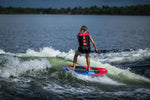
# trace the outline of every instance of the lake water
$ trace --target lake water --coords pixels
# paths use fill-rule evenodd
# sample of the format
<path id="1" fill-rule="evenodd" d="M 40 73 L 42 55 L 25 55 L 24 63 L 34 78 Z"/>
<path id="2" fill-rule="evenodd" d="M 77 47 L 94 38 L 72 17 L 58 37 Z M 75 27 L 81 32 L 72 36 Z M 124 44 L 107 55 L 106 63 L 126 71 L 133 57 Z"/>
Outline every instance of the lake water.
<path id="1" fill-rule="evenodd" d="M 144 74 L 145 69 L 150 68 L 150 16 L 116 16 L 82 15 L 0 15 L 0 90 L 0 100 L 8 100 L 12 99 L 19 100 L 44 100 L 49 100 L 66 99 L 70 100 L 74 99 L 87 100 L 98 100 L 102 99 L 109 100 L 123 100 L 127 99 L 144 100 L 148 100 L 150 97 L 150 80 Z M 109 72 L 105 75 L 96 77 L 78 75 L 70 73 L 66 73 L 62 71 L 61 67 L 67 65 L 72 65 L 73 58 L 74 54 L 78 47 L 77 35 L 82 25 L 86 25 L 97 46 L 99 53 L 97 54 L 93 52 L 95 48 L 91 47 L 92 51 L 90 55 L 91 61 L 91 66 L 94 66 L 106 68 Z M 78 65 L 86 65 L 84 54 L 78 57 Z"/>
<path id="2" fill-rule="evenodd" d="M 77 46 L 78 48 L 78 43 L 76 37 L 82 25 L 86 25 L 87 26 L 89 31 L 96 43 L 99 50 L 125 49 L 141 49 L 150 48 L 150 44 L 149 46 L 150 40 L 150 17 L 148 16 L 103 16 L 77 15 L 1 15 L 0 18 L 0 41 L 1 49 L 6 51 L 15 52 L 24 52 L 28 49 L 30 48 L 37 49 L 45 47 L 49 47 L 51 46 L 55 49 L 57 49 L 63 51 L 68 51 L 71 49 L 76 50 Z"/>

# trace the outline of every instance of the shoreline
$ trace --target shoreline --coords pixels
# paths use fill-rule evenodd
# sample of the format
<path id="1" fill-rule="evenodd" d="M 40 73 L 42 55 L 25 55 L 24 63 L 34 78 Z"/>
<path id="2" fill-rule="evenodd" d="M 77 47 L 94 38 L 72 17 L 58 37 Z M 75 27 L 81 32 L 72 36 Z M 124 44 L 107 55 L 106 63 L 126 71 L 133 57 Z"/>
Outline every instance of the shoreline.
<path id="1" fill-rule="evenodd" d="M 150 14 L 149 9 L 150 11 L 150 5 L 138 5 L 134 6 L 118 7 L 113 6 L 115 7 L 103 6 L 101 7 L 93 6 L 86 8 L 82 8 L 81 6 L 72 8 L 68 7 L 70 8 L 63 8 L 59 9 L 55 8 L 31 8 L 15 7 L 4 7 L 0 6 L 0 12 L 1 10 L 0 14 L 57 14 L 74 15 L 78 14 L 85 15 L 136 15 L 134 16 L 138 15 L 145 16 L 150 16 Z"/>
<path id="2" fill-rule="evenodd" d="M 104 15 L 90 14 L 33 14 L 35 13 L 31 14 L 21 14 L 17 13 L 19 14 L 0 14 L 1 15 L 66 15 L 75 16 L 73 15 L 80 16 L 145 16 L 149 17 L 150 15 L 105 15 L 104 13 Z"/>

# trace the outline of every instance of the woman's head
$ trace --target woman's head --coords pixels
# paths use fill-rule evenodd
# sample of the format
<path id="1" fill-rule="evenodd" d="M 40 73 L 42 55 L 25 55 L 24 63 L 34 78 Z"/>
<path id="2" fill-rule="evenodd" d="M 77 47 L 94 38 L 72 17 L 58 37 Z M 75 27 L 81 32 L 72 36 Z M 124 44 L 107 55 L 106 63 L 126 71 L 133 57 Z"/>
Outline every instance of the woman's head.
<path id="1" fill-rule="evenodd" d="M 87 27 L 86 26 L 82 26 L 80 30 L 80 34 L 81 33 L 89 32 L 87 30 Z"/>

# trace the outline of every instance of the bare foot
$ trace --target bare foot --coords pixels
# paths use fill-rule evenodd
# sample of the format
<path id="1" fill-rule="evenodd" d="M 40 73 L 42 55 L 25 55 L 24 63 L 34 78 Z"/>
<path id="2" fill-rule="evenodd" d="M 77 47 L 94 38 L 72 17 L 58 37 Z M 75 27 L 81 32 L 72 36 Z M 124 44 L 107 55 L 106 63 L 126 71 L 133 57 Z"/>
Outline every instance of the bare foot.
<path id="1" fill-rule="evenodd" d="M 75 70 L 75 68 L 73 67 L 70 68 L 73 70 Z"/>

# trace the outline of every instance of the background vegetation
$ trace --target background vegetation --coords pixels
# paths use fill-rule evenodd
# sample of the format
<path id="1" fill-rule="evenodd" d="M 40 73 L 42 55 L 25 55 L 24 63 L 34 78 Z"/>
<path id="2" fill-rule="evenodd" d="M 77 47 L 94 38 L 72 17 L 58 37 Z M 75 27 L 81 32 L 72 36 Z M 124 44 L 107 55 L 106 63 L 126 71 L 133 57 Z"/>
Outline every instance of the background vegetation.
<path id="1" fill-rule="evenodd" d="M 150 15 L 150 5 L 138 5 L 136 6 L 117 7 L 112 7 L 106 6 L 100 7 L 94 6 L 87 8 L 77 7 L 70 9 L 72 8 L 63 8 L 59 9 L 49 8 L 15 8 L 11 7 L 3 8 L 5 7 L 0 7 L 0 14 L 76 14 L 93 15 Z"/>

